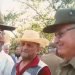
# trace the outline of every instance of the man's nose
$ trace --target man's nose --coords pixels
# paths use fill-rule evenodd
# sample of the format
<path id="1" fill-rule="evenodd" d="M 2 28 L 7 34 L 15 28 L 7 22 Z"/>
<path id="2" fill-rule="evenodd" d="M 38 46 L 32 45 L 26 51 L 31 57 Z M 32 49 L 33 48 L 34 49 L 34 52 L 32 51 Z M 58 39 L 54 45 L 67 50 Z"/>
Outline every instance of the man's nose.
<path id="1" fill-rule="evenodd" d="M 25 49 L 29 48 L 28 47 L 26 44 L 21 48 Z"/>

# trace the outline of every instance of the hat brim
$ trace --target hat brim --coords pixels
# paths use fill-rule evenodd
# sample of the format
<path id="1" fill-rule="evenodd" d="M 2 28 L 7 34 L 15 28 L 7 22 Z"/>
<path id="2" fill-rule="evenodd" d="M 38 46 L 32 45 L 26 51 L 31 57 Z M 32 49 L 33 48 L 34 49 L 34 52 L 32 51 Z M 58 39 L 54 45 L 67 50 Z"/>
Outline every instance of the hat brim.
<path id="1" fill-rule="evenodd" d="M 5 24 L 0 24 L 0 29 L 3 30 L 9 30 L 10 31 L 15 30 L 15 27 L 9 26 L 3 25 Z"/>
<path id="2" fill-rule="evenodd" d="M 40 44 L 41 47 L 44 47 L 49 45 L 49 41 L 48 40 L 44 38 L 36 39 L 24 38 L 19 38 L 18 37 L 17 42 L 23 43 L 21 42 L 27 41 L 36 43 Z"/>
<path id="3" fill-rule="evenodd" d="M 58 28 L 66 25 L 75 24 L 75 22 L 71 22 L 73 23 L 66 23 L 56 24 L 50 25 L 44 28 L 43 31 L 43 32 L 50 33 L 55 33 L 58 29 Z"/>

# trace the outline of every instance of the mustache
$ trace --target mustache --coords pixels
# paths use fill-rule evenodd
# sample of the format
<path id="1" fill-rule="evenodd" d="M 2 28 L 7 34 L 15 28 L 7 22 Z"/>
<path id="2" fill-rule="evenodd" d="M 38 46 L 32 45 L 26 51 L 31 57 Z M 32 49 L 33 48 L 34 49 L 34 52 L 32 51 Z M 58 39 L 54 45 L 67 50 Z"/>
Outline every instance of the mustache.
<path id="1" fill-rule="evenodd" d="M 28 51 L 28 49 L 21 49 L 21 51 Z"/>

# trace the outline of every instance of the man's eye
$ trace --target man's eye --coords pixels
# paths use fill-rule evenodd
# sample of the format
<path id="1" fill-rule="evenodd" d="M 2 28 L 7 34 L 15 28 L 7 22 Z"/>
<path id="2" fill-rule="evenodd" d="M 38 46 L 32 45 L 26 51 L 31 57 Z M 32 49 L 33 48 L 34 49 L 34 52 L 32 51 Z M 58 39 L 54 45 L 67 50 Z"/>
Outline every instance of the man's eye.
<path id="1" fill-rule="evenodd" d="M 28 48 L 29 47 L 33 46 L 31 44 L 27 44 Z"/>
<path id="2" fill-rule="evenodd" d="M 64 33 L 62 32 L 58 32 L 60 33 L 56 33 L 55 36 L 60 37 L 62 37 Z"/>
<path id="3" fill-rule="evenodd" d="M 64 33 L 62 32 L 61 32 L 58 34 L 60 37 L 63 36 Z"/>
<path id="4" fill-rule="evenodd" d="M 24 46 L 26 44 L 23 42 L 19 45 Z"/>

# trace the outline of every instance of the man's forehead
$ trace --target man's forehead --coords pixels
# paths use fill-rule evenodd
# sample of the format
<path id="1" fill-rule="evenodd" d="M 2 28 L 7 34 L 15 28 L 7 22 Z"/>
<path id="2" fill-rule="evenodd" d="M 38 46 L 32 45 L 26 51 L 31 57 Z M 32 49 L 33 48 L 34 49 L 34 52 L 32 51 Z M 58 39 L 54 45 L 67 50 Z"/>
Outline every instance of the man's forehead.
<path id="1" fill-rule="evenodd" d="M 27 43 L 28 44 L 38 44 L 38 43 L 30 41 L 23 41 L 19 44 Z"/>
<path id="2" fill-rule="evenodd" d="M 70 24 L 66 25 L 68 24 L 60 26 L 59 26 L 56 31 L 55 33 L 60 31 L 65 30 L 71 27 L 75 27 L 75 24 Z"/>

